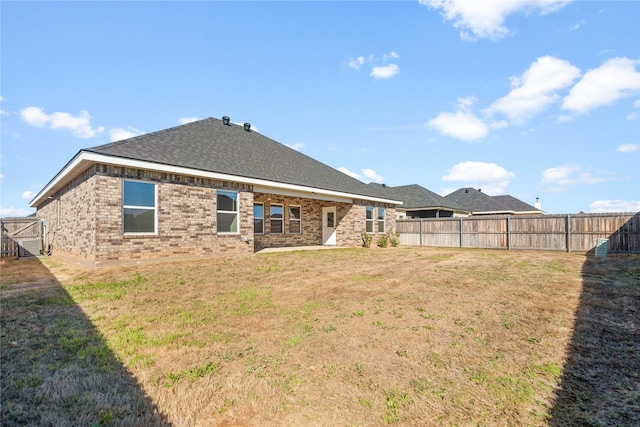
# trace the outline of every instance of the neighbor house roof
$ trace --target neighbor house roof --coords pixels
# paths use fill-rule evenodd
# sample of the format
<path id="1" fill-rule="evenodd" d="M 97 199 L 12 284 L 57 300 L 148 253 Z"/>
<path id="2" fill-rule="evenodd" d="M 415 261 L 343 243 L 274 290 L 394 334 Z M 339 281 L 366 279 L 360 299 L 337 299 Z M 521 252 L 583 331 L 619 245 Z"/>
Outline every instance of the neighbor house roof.
<path id="1" fill-rule="evenodd" d="M 478 189 L 470 187 L 466 187 L 449 194 L 445 198 L 462 206 L 474 214 L 505 214 L 542 213 L 542 211 L 515 198 L 509 195 L 501 196 L 490 196 Z"/>
<path id="2" fill-rule="evenodd" d="M 357 198 L 399 204 L 399 201 L 386 198 L 383 192 L 297 151 L 243 126 L 212 118 L 208 118 L 179 126 L 107 144 L 81 150 L 49 184 L 32 200 L 31 205 L 36 206 L 47 196 L 68 182 L 93 163 L 104 163 L 233 181 L 253 184 L 255 191 L 284 191 L 309 197 Z"/>
<path id="3" fill-rule="evenodd" d="M 514 197 L 510 195 L 503 195 L 499 196 L 493 196 L 493 198 L 497 200 L 504 206 L 508 209 L 520 214 L 529 213 L 542 213 L 541 210 Z"/>
<path id="4" fill-rule="evenodd" d="M 375 184 L 369 184 L 375 186 L 384 191 L 391 197 L 403 201 L 401 209 L 406 210 L 432 210 L 436 209 L 466 212 L 470 212 L 456 202 L 447 199 L 421 186 L 416 184 L 392 187 Z"/>

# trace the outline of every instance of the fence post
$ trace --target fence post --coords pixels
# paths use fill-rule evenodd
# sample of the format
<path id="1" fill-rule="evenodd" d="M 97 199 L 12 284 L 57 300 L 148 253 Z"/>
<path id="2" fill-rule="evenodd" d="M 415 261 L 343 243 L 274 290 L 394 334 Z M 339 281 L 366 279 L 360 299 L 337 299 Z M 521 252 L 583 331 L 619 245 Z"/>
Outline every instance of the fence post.
<path id="1" fill-rule="evenodd" d="M 419 237 L 420 245 L 422 248 L 423 244 L 423 219 L 420 219 L 419 222 Z"/>
<path id="2" fill-rule="evenodd" d="M 462 229 L 463 219 L 464 218 L 460 217 L 459 224 L 459 236 L 460 248 L 464 247 L 463 246 L 463 231 Z"/>
<path id="3" fill-rule="evenodd" d="M 506 219 L 507 237 L 507 248 L 509 251 L 511 247 L 510 242 L 510 218 L 508 215 Z"/>
<path id="4" fill-rule="evenodd" d="M 570 215 L 566 215 L 566 244 L 567 252 L 571 252 L 571 242 L 570 244 L 571 238 L 570 219 Z"/>

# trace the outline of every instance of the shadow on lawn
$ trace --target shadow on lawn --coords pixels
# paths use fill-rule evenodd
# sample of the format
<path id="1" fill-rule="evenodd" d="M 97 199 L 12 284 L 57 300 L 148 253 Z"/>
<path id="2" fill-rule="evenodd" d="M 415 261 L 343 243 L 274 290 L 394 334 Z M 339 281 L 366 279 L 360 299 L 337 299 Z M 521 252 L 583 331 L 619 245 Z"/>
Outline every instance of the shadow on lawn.
<path id="1" fill-rule="evenodd" d="M 640 426 L 640 254 L 615 254 L 600 259 L 589 253 L 582 268 L 583 287 L 578 308 L 575 317 L 574 331 L 568 351 L 569 355 L 564 369 L 549 423 L 551 427 L 570 426 Z"/>
<path id="2" fill-rule="evenodd" d="M 37 258 L 23 261 L 13 260 L 3 264 L 1 312 L 1 348 L 0 359 L 2 370 L 0 381 L 2 401 L 0 424 L 4 426 L 23 425 L 144 425 L 163 426 L 170 425 L 147 396 L 133 377 L 111 352 L 102 336 L 46 267 Z M 21 268 L 24 276 L 37 277 L 42 286 L 15 293 L 15 287 L 19 287 L 20 272 Z"/>

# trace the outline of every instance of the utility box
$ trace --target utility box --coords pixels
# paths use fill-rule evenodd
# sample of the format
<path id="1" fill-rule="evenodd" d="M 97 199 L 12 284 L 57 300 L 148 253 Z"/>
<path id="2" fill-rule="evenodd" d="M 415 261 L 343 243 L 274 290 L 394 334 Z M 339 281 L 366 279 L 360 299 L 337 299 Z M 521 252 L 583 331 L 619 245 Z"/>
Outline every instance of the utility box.
<path id="1" fill-rule="evenodd" d="M 609 243 L 609 239 L 598 238 L 597 241 L 595 249 L 595 256 L 598 257 L 607 257 L 608 255 Z"/>
<path id="2" fill-rule="evenodd" d="M 19 258 L 38 256 L 42 253 L 42 240 L 39 238 L 35 239 L 23 239 L 18 241 L 19 248 Z"/>

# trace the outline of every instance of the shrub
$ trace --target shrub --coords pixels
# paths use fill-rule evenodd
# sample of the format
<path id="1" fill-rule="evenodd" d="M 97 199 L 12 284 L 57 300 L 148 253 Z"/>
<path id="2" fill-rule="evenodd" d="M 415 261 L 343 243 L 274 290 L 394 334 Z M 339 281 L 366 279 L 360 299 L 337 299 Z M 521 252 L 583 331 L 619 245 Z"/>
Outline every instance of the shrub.
<path id="1" fill-rule="evenodd" d="M 396 233 L 390 233 L 390 242 L 392 247 L 397 247 L 400 245 L 400 241 L 399 236 L 400 238 L 400 233 L 398 232 L 394 232 Z"/>
<path id="2" fill-rule="evenodd" d="M 365 231 L 362 232 L 363 244 L 365 248 L 369 248 L 371 245 L 373 238 L 372 236 Z"/>
<path id="3" fill-rule="evenodd" d="M 388 236 L 386 235 L 382 235 L 378 243 L 378 246 L 382 248 L 386 248 L 388 246 L 389 240 Z"/>

